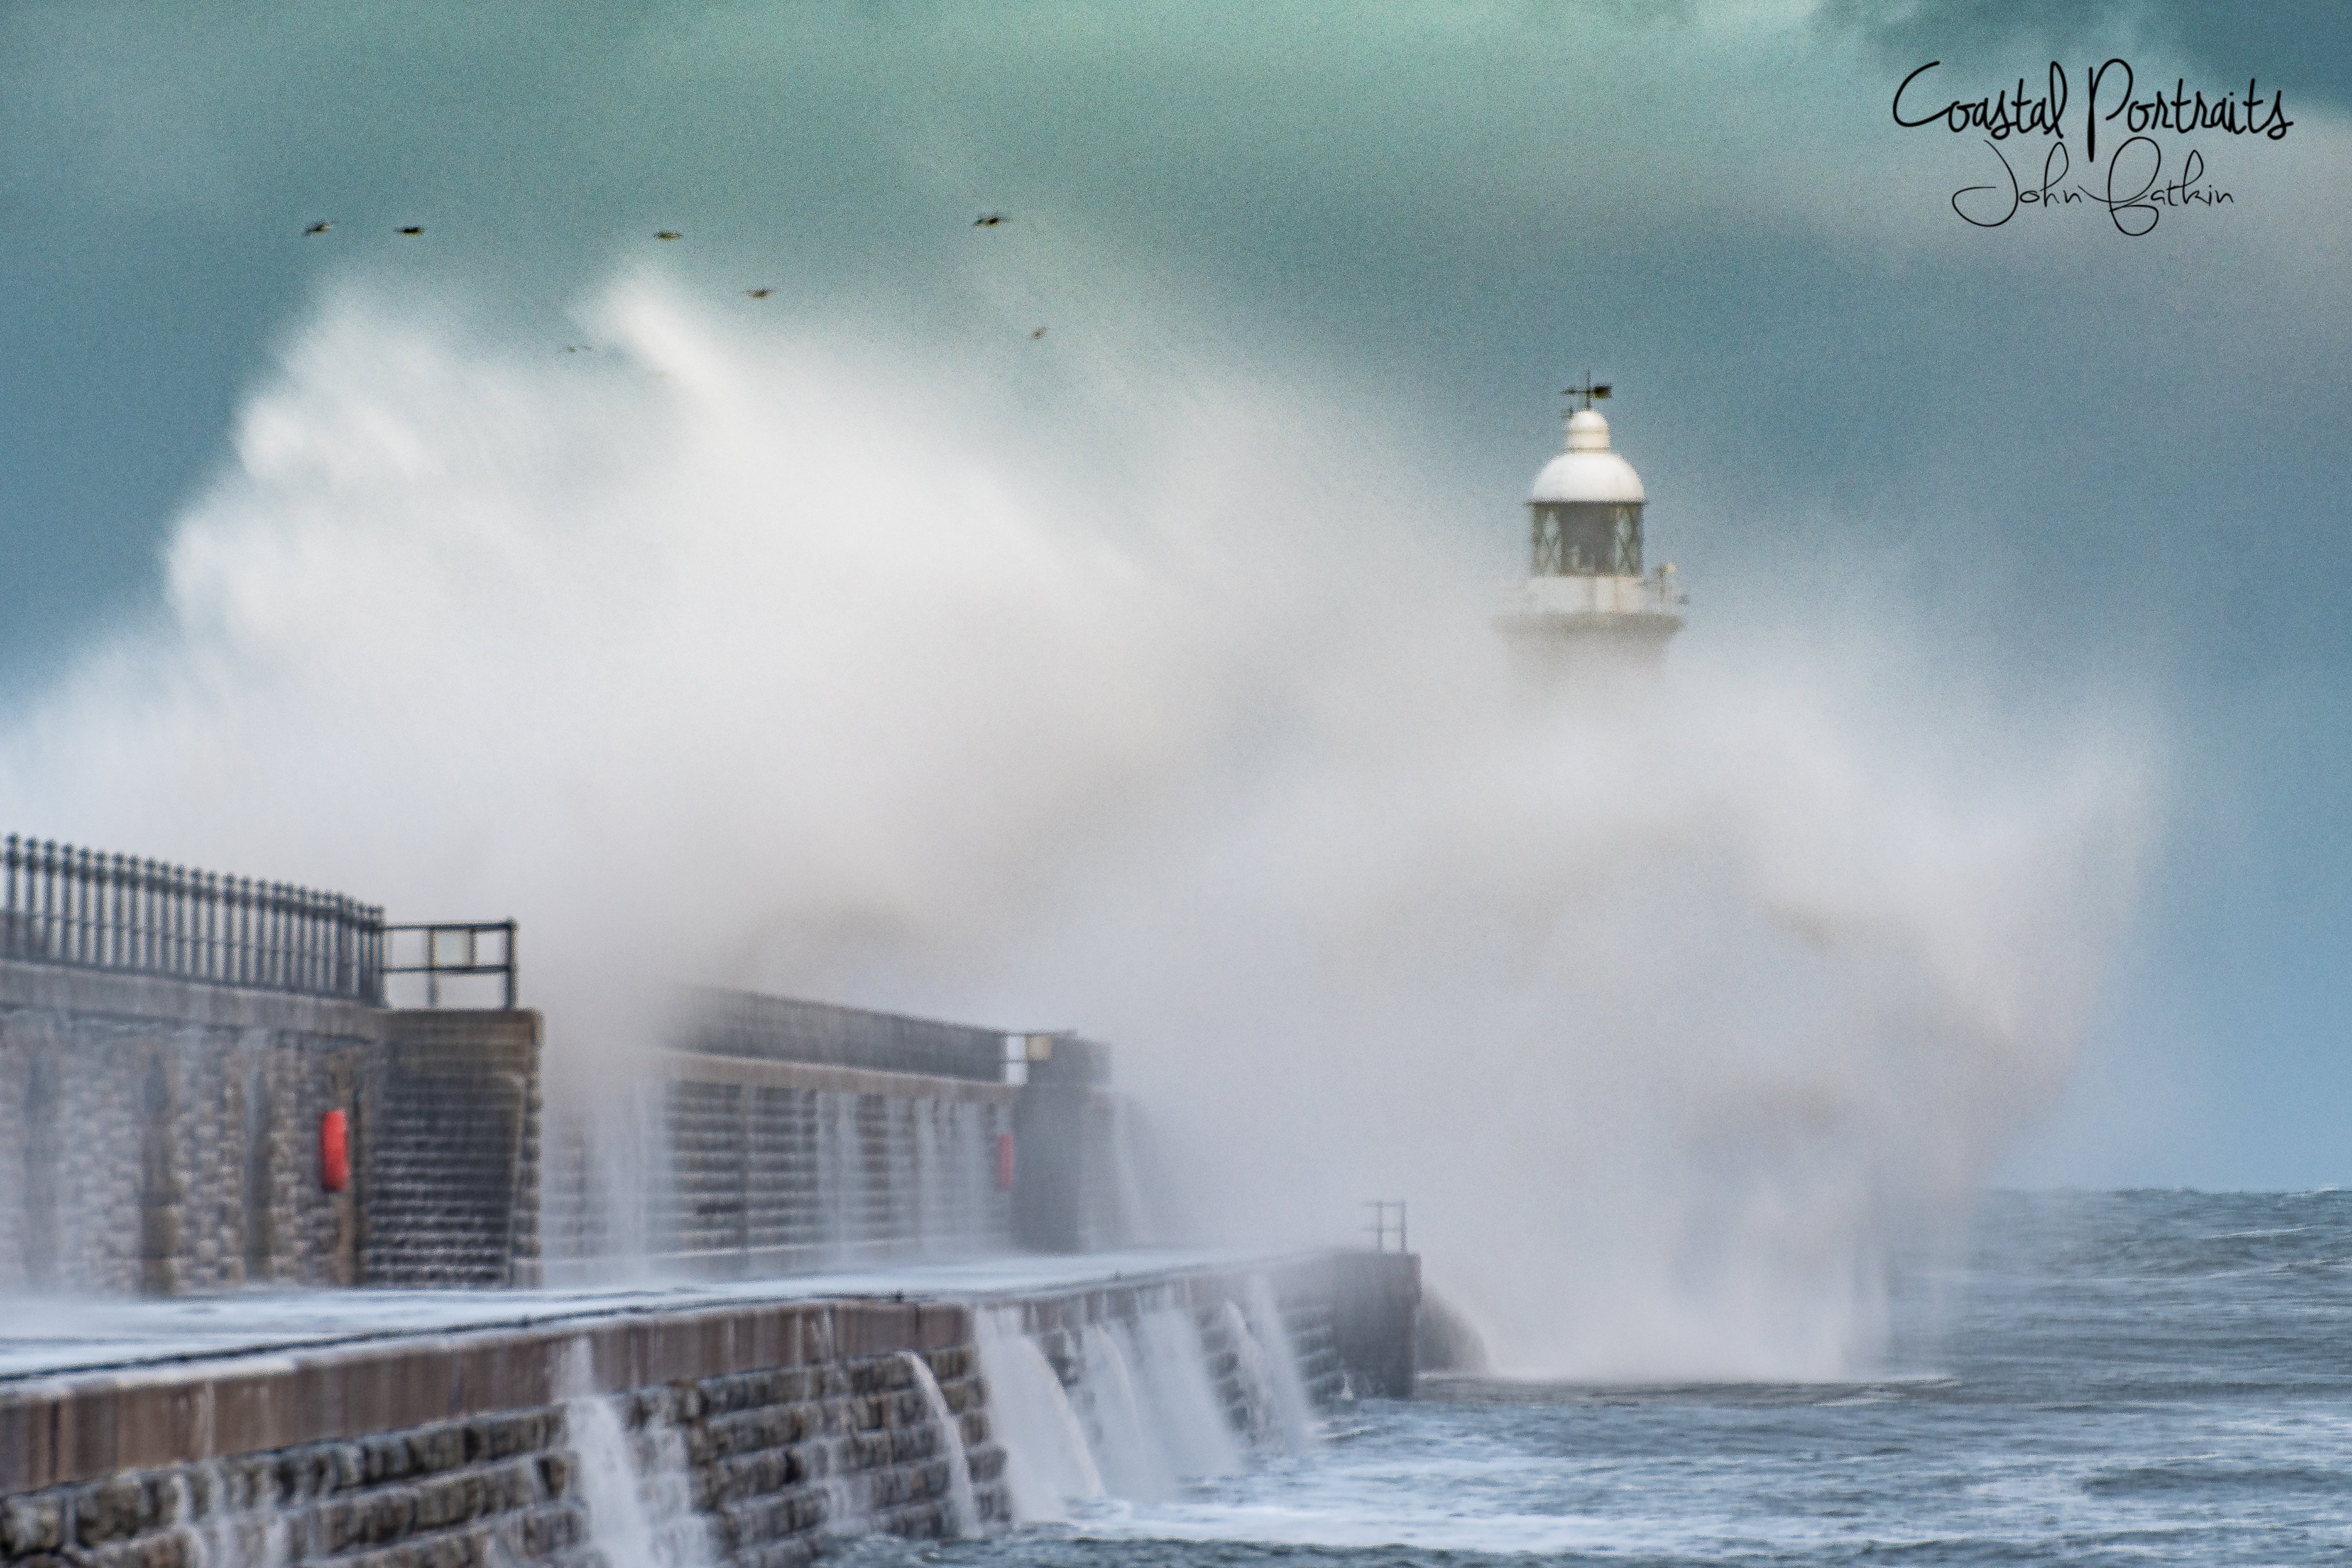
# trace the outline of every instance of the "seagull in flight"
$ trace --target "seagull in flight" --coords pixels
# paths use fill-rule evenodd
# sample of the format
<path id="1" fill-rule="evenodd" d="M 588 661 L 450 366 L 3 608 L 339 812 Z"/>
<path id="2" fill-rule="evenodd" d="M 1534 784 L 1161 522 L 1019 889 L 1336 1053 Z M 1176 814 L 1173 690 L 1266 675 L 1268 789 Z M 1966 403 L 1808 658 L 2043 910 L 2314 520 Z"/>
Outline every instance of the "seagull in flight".
<path id="1" fill-rule="evenodd" d="M 320 220 L 309 225 L 303 232 L 306 236 L 321 235 L 329 232 L 331 227 L 331 221 Z"/>
<path id="2" fill-rule="evenodd" d="M 676 241 L 682 237 L 678 231 L 668 230 L 665 229 L 655 234 L 654 237 L 662 241 Z"/>
<path id="3" fill-rule="evenodd" d="M 763 287 L 749 289 L 745 291 L 749 298 L 755 299 L 764 299 L 770 297 L 773 291 L 772 287 Z"/>
<path id="4" fill-rule="evenodd" d="M 407 225 L 400 227 L 397 233 L 408 236 L 420 236 L 424 232 L 423 225 Z"/>
<path id="5" fill-rule="evenodd" d="M 986 227 L 998 226 L 1009 221 L 1003 214 L 991 212 L 984 214 L 975 220 L 974 226 Z"/>

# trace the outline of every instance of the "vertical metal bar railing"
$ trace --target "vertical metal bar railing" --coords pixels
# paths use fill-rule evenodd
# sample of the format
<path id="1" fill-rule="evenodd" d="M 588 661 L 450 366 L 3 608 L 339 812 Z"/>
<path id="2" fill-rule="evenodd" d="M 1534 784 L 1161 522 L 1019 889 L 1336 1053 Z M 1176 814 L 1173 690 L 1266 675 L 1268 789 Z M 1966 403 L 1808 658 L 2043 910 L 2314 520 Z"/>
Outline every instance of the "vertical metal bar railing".
<path id="1" fill-rule="evenodd" d="M 11 834 L 0 839 L 0 958 L 149 975 L 381 1003 L 383 992 L 383 914 L 380 908 L 341 894 L 205 872 L 153 860 Z"/>

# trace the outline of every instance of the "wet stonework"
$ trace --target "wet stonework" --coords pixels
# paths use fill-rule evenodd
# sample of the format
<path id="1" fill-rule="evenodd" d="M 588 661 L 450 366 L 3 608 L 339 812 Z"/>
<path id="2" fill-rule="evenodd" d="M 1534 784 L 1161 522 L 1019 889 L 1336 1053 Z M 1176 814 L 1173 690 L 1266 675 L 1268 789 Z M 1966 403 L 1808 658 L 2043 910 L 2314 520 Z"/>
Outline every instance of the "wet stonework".
<path id="1" fill-rule="evenodd" d="M 11 1497 L 0 1502 L 0 1560 L 31 1568 L 226 1568 L 227 1563 L 347 1563 L 373 1568 L 488 1568 L 488 1564 L 594 1563 L 601 1500 L 587 1482 L 581 1401 L 339 1441 L 133 1472 Z M 921 1538 L 958 1533 L 950 1501 L 952 1444 L 961 1446 L 982 1520 L 1004 1521 L 1003 1455 L 992 1441 L 971 1348 L 959 1345 L 924 1354 L 958 1429 L 940 1431 L 905 1354 L 866 1356 L 840 1364 L 686 1381 L 606 1397 L 624 1434 L 635 1483 L 656 1500 L 667 1481 L 714 1562 L 766 1565 L 807 1561 L 825 1534 L 877 1531 Z M 699 1552 L 660 1551 L 656 1555 L 691 1562 Z"/>

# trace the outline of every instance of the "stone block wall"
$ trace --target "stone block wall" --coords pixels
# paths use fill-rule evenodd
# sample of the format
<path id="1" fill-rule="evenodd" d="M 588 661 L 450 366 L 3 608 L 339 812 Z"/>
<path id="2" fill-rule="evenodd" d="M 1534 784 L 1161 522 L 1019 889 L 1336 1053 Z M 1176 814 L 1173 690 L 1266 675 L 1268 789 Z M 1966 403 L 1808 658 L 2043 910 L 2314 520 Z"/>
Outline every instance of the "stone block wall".
<path id="1" fill-rule="evenodd" d="M 262 1282 L 346 1284 L 354 1277 L 355 1196 L 325 1192 L 319 1180 L 317 1129 L 325 1111 L 355 1109 L 360 1069 L 375 1026 L 373 1010 L 344 1004 L 15 964 L 0 964 L 0 1288 L 171 1293 Z"/>
<path id="2" fill-rule="evenodd" d="M 809 1562 L 825 1536 L 878 1531 L 926 1539 L 957 1534 L 950 1437 L 935 1420 L 907 1352 L 684 1381 L 603 1398 L 601 1412 L 584 1399 L 221 1459 L 157 1468 L 14 1495 L 0 1502 L 0 1563 L 24 1568 L 222 1568 L 236 1563 L 374 1568 L 521 1568 L 537 1564 L 655 1568 L 619 1561 L 627 1543 L 651 1543 L 655 1562 L 770 1568 Z M 982 1523 L 1006 1519 L 1003 1451 L 992 1442 L 971 1349 L 954 1345 L 923 1354 L 956 1424 L 975 1508 Z M 614 1476 L 645 1487 L 646 1498 L 615 1495 Z"/>
<path id="3" fill-rule="evenodd" d="M 225 1568 L 235 1563 L 373 1568 L 773 1568 L 807 1562 L 825 1536 L 877 1531 L 929 1538 L 1005 1520 L 1004 1458 L 992 1434 L 968 1310 L 950 1304 L 875 1301 L 744 1303 L 435 1335 L 391 1335 L 302 1351 L 0 1385 L 0 1564 L 26 1568 Z"/>
<path id="4" fill-rule="evenodd" d="M 305 1568 L 796 1568 L 832 1536 L 882 1531 L 926 1539 L 989 1529 L 1009 1519 L 1005 1457 L 992 1422 L 971 1305 L 874 1298 L 697 1306 L 447 1333 L 387 1335 L 302 1350 L 0 1384 L 0 1565 L 21 1568 L 226 1568 L 236 1562 Z M 1343 1382 L 1335 1335 L 1333 1258 L 1272 1260 L 1259 1269 L 1109 1280 L 985 1306 L 1001 1327 L 1011 1312 L 1083 1403 L 1082 1336 L 1188 1312 L 1198 1333 L 1204 1375 L 1239 1437 L 1259 1431 L 1268 1386 L 1261 1347 L 1278 1314 L 1306 1396 L 1327 1402 Z"/>
<path id="5" fill-rule="evenodd" d="M 530 1013 L 407 1013 L 320 998 L 16 962 L 0 962 L 0 1292 L 30 1289 L 169 1294 L 263 1284 L 509 1283 L 537 1277 L 539 1019 Z M 321 1178 L 321 1122 L 329 1111 L 342 1111 L 351 1129 L 352 1169 L 345 1190 L 329 1191 Z"/>
<path id="6" fill-rule="evenodd" d="M 545 1258 L 555 1278 L 592 1275 L 601 1260 L 633 1251 L 692 1272 L 744 1277 L 890 1260 L 1001 1251 L 1014 1244 L 1013 1193 L 998 1184 L 997 1140 L 1013 1132 L 1015 1089 L 998 1082 L 833 1066 L 667 1051 L 646 1103 L 656 1121 L 572 1122 L 556 1134 L 549 1164 Z M 643 1175 L 627 1182 L 606 1179 L 625 1144 Z"/>

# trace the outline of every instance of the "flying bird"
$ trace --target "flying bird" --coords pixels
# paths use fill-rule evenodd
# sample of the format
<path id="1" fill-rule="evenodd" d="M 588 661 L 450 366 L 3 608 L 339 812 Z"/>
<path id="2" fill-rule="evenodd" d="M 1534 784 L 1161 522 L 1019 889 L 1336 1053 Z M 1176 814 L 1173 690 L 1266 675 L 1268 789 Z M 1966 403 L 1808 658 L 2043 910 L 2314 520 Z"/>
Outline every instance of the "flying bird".
<path id="1" fill-rule="evenodd" d="M 565 345 L 562 351 L 568 354 L 589 351 L 582 346 L 576 345 Z"/>
<path id="2" fill-rule="evenodd" d="M 1046 335 L 1047 329 L 1042 325 L 1035 328 L 1030 335 L 1033 340 L 1041 340 Z"/>
<path id="3" fill-rule="evenodd" d="M 771 287 L 762 287 L 746 290 L 746 295 L 754 299 L 764 299 L 770 297 L 773 291 Z"/>
<path id="4" fill-rule="evenodd" d="M 1009 221 L 1003 214 L 997 213 L 987 213 L 975 219 L 974 226 L 988 227 L 998 226 Z"/>
<path id="5" fill-rule="evenodd" d="M 656 233 L 654 236 L 658 240 L 665 241 L 675 241 L 682 237 L 679 232 L 666 229 Z"/>
<path id="6" fill-rule="evenodd" d="M 423 225 L 407 225 L 401 227 L 398 231 L 401 235 L 410 236 L 418 236 L 424 233 Z"/>
<path id="7" fill-rule="evenodd" d="M 325 219 L 310 224 L 303 232 L 306 236 L 326 234 L 331 227 L 331 223 Z"/>

